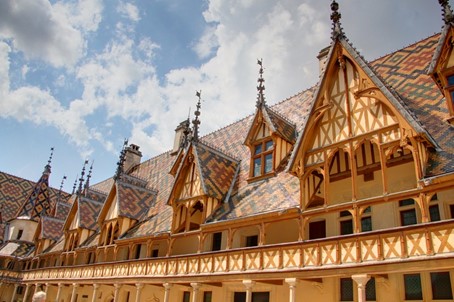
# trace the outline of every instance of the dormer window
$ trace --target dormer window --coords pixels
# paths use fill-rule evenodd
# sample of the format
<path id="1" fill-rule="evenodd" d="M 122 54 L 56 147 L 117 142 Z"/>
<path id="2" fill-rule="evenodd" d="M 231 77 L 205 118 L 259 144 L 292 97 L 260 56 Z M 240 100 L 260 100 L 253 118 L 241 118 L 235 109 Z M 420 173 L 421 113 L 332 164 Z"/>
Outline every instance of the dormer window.
<path id="1" fill-rule="evenodd" d="M 273 158 L 274 144 L 271 139 L 266 139 L 253 146 L 254 147 L 253 166 L 252 177 L 257 177 L 265 175 L 273 172 Z"/>
<path id="2" fill-rule="evenodd" d="M 450 112 L 454 112 L 454 69 L 450 69 L 448 74 L 446 77 L 445 96 L 447 98 L 449 98 L 448 104 L 448 108 L 450 106 L 449 110 Z"/>

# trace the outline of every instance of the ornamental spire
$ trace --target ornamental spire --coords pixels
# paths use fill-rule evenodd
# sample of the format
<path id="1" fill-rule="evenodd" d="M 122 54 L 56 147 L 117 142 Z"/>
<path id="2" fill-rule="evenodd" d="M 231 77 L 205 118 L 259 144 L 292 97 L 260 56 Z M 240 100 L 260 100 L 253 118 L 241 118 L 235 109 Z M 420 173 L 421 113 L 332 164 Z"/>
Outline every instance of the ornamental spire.
<path id="1" fill-rule="evenodd" d="M 90 185 L 89 182 L 91 177 L 93 166 L 94 161 L 93 160 L 89 169 L 88 176 L 87 174 L 87 179 L 84 186 L 84 190 L 88 189 L 89 185 Z"/>
<path id="2" fill-rule="evenodd" d="M 66 175 L 64 175 L 61 181 L 60 187 L 58 193 L 57 198 L 57 202 L 59 202 L 61 198 L 61 193 L 63 188 L 64 182 L 67 178 Z"/>
<path id="3" fill-rule="evenodd" d="M 339 4 L 334 0 L 333 0 L 331 4 L 331 9 L 332 11 L 330 19 L 333 21 L 332 26 L 332 40 L 336 40 L 339 36 L 344 36 L 343 30 L 340 23 L 341 15 L 338 11 L 339 7 Z"/>
<path id="4" fill-rule="evenodd" d="M 198 97 L 198 101 L 196 106 L 196 110 L 194 113 L 195 117 L 192 122 L 193 124 L 193 132 L 192 141 L 196 143 L 199 139 L 199 132 L 198 134 L 200 122 L 199 117 L 201 113 L 200 111 L 201 105 L 201 89 L 200 91 L 196 91 L 196 96 Z"/>
<path id="5" fill-rule="evenodd" d="M 258 81 L 259 85 L 257 86 L 257 90 L 258 92 L 256 106 L 257 108 L 261 108 L 262 106 L 266 105 L 265 102 L 264 92 L 265 88 L 264 83 L 265 81 L 263 77 L 263 64 L 262 66 L 263 59 L 262 59 L 259 60 L 258 58 L 257 63 L 260 67 L 259 72 L 259 76 Z"/>
<path id="6" fill-rule="evenodd" d="M 84 163 L 81 173 L 81 175 L 79 179 L 79 185 L 77 193 L 80 194 L 82 193 L 82 184 L 83 186 L 85 171 L 87 163 L 88 165 L 88 160 L 85 160 Z"/>
<path id="7" fill-rule="evenodd" d="M 75 190 L 77 186 L 78 174 L 77 174 L 73 185 L 72 194 L 76 193 L 75 192 Z"/>
<path id="8" fill-rule="evenodd" d="M 120 153 L 119 161 L 117 163 L 117 168 L 116 172 L 114 176 L 114 180 L 115 180 L 119 179 L 121 175 L 124 171 L 123 172 L 124 167 L 124 163 L 126 154 L 126 149 L 128 144 L 128 140 L 126 139 L 125 138 L 122 150 Z"/>
<path id="9" fill-rule="evenodd" d="M 49 175 L 51 172 L 51 163 L 53 155 L 54 149 L 54 147 L 51 147 L 50 151 L 51 151 L 47 164 L 44 169 L 43 175 L 44 174 L 45 174 Z"/>
<path id="10" fill-rule="evenodd" d="M 454 18 L 453 13 L 449 4 L 449 0 L 439 0 L 439 2 L 442 7 L 442 14 L 445 24 L 448 24 L 454 21 Z"/>

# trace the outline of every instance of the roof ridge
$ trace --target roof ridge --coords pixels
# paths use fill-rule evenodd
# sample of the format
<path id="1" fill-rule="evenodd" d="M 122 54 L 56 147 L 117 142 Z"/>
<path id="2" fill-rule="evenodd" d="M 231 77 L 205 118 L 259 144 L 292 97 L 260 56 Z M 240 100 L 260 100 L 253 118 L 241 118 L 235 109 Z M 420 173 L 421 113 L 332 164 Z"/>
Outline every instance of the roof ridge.
<path id="1" fill-rule="evenodd" d="M 217 153 L 221 153 L 220 156 L 226 157 L 230 157 L 229 160 L 234 160 L 238 162 L 238 163 L 242 160 L 237 158 L 228 152 L 220 149 L 221 148 L 216 147 L 210 143 L 209 143 L 205 141 L 201 141 L 200 143 L 211 149 Z"/>

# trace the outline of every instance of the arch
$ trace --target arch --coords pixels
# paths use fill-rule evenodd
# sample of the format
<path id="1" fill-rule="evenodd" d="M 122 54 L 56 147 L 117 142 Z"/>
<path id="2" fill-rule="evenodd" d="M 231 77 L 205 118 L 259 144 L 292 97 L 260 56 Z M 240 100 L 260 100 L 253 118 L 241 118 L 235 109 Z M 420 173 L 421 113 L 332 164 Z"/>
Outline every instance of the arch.
<path id="1" fill-rule="evenodd" d="M 325 205 L 326 202 L 325 197 L 325 172 L 322 167 L 314 167 L 306 172 L 303 178 L 302 183 L 303 184 L 301 196 L 302 195 L 303 206 L 301 205 L 303 209 Z"/>
<path id="2" fill-rule="evenodd" d="M 384 195 L 383 188 L 382 165 L 380 151 L 380 146 L 375 143 L 373 139 L 363 139 L 356 144 L 354 148 L 354 157 L 356 175 L 355 179 L 356 197 L 358 199 L 363 199 L 371 197 Z"/>
<path id="3" fill-rule="evenodd" d="M 413 189 L 417 187 L 416 163 L 415 163 L 413 151 L 414 151 L 412 146 L 408 144 L 402 145 L 397 143 L 385 149 L 387 174 L 386 185 L 389 194 L 403 190 Z"/>

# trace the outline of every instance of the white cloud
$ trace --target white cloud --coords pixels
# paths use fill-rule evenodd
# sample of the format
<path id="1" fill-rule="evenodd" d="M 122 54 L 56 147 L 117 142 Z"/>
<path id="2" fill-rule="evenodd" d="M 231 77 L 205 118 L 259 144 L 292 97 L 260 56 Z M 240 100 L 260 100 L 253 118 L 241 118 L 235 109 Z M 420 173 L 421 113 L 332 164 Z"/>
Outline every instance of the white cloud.
<path id="1" fill-rule="evenodd" d="M 81 30 L 84 32 L 93 32 L 97 30 L 99 25 L 102 20 L 102 15 L 103 9 L 102 0 L 76 0 L 78 1 L 65 2 L 61 1 L 57 2 L 53 6 L 54 12 L 58 15 L 64 17 L 72 26 Z"/>
<path id="2" fill-rule="evenodd" d="M 125 17 L 134 22 L 138 22 L 141 18 L 140 17 L 139 11 L 136 5 L 133 4 L 129 2 L 121 1 L 118 6 L 117 9 L 117 11 L 123 15 Z"/>
<path id="3" fill-rule="evenodd" d="M 63 16 L 58 14 L 47 0 L 38 0 L 34 1 L 22 0 L 6 0 L 0 2 L 0 37 L 12 40 L 14 48 L 24 53 L 27 58 L 41 59 L 50 63 L 55 66 L 73 66 L 83 54 L 84 44 L 83 38 L 81 33 L 70 25 Z"/>

